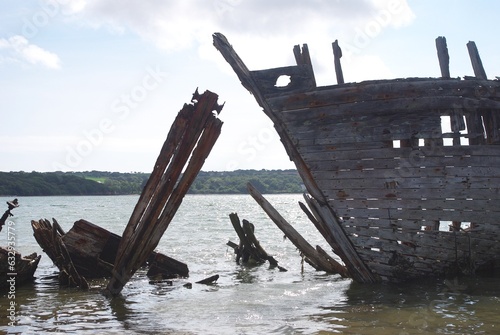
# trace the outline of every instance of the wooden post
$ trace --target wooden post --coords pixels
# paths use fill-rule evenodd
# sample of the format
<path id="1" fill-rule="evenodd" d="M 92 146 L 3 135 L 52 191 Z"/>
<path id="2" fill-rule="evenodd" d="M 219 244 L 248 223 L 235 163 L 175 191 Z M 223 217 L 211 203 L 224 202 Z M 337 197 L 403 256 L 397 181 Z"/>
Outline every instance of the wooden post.
<path id="1" fill-rule="evenodd" d="M 314 75 L 314 73 L 312 69 L 312 63 L 310 57 L 310 55 L 307 44 L 303 44 L 302 49 L 301 49 L 299 45 L 295 45 L 293 51 L 294 55 L 297 65 L 303 65 L 308 66 L 311 70 L 310 72 L 312 76 L 311 80 L 313 81 L 315 86 L 316 86 Z"/>
<path id="2" fill-rule="evenodd" d="M 234 229 L 238 236 L 240 243 L 235 250 L 237 255 L 236 257 L 236 261 L 239 265 L 239 261 L 241 258 L 243 262 L 247 262 L 251 255 L 255 261 L 263 261 L 259 256 L 253 247 L 251 242 L 245 233 L 239 219 L 237 213 L 230 213 L 229 216 Z"/>
<path id="3" fill-rule="evenodd" d="M 234 212 L 229 215 L 232 224 L 240 240 L 240 244 L 238 245 L 230 241 L 226 244 L 235 250 L 236 256 L 236 261 L 239 265 L 240 258 L 244 264 L 251 258 L 255 261 L 261 263 L 265 262 L 267 259 L 272 267 L 278 267 L 282 272 L 287 270 L 278 265 L 278 261 L 268 254 L 263 248 L 255 236 L 255 229 L 254 225 L 244 218 L 241 225 L 238 215 Z"/>
<path id="4" fill-rule="evenodd" d="M 334 40 L 336 41 L 332 43 L 333 52 L 334 56 L 334 62 L 336 74 L 337 82 L 339 84 L 343 84 L 344 82 L 343 72 L 342 69 L 340 59 L 342 56 L 342 52 L 340 46 L 339 48 L 338 40 Z"/>
<path id="5" fill-rule="evenodd" d="M 441 36 L 437 38 L 436 39 L 436 45 L 439 63 L 441 71 L 441 76 L 444 78 L 450 78 L 449 63 L 449 55 L 446 41 L 446 37 Z"/>
<path id="6" fill-rule="evenodd" d="M 475 76 L 480 79 L 487 80 L 487 78 L 481 59 L 477 48 L 475 42 L 471 41 L 470 40 L 467 44 L 467 46 L 468 50 L 471 61 Z"/>
<path id="7" fill-rule="evenodd" d="M 151 175 L 136 205 L 121 239 L 111 278 L 104 293 L 110 295 L 117 295 L 135 272 L 146 260 L 157 245 L 182 202 L 183 198 L 203 165 L 217 139 L 220 134 L 222 123 L 212 111 L 219 113 L 223 106 L 217 104 L 218 96 L 214 93 L 207 91 L 200 95 L 197 90 L 193 95 L 194 104 L 184 105 L 173 123 L 158 157 Z"/>

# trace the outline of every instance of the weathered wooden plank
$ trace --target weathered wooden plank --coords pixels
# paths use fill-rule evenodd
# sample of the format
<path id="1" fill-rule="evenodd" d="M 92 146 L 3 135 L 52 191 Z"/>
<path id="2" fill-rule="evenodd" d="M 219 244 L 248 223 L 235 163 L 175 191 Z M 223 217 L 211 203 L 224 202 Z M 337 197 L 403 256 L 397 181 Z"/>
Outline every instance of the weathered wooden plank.
<path id="1" fill-rule="evenodd" d="M 407 178 L 467 178 L 480 178 L 486 176 L 490 176 L 492 183 L 498 182 L 500 174 L 500 167 L 494 166 L 446 166 L 427 168 L 420 166 L 404 166 L 394 169 L 374 169 L 358 170 L 360 169 L 329 171 L 315 171 L 314 175 L 317 180 L 340 179 L 382 178 L 389 181 Z M 492 187 L 496 187 L 494 184 Z"/>
<path id="2" fill-rule="evenodd" d="M 445 209 L 452 210 L 463 210 L 486 211 L 495 211 L 499 210 L 498 203 L 496 200 L 489 200 L 457 199 L 450 200 L 442 199 L 399 199 L 377 198 L 371 198 L 369 199 L 350 199 L 352 200 L 340 199 L 332 200 L 332 206 L 336 209 L 361 208 L 369 209 L 367 208 L 392 209 L 396 208 L 413 209 L 431 208 L 443 210 Z"/>
<path id="3" fill-rule="evenodd" d="M 352 238 L 354 243 L 360 247 L 364 248 L 375 249 L 375 251 L 397 253 L 406 256 L 446 262 L 447 261 L 456 261 L 459 255 L 465 254 L 472 255 L 472 250 L 470 247 L 470 240 L 463 234 L 457 234 L 450 232 L 439 232 L 439 235 L 434 234 L 430 231 L 419 235 L 415 234 L 394 234 L 393 239 L 381 238 L 376 238 L 373 236 L 362 235 L 360 234 Z M 387 230 L 379 230 L 380 233 L 387 233 Z"/>
<path id="4" fill-rule="evenodd" d="M 474 201 L 479 200 L 498 200 L 498 190 L 491 190 L 491 192 L 486 193 L 481 189 L 460 190 L 452 189 L 448 190 L 444 189 L 388 189 L 384 192 L 383 190 L 369 189 L 325 189 L 324 193 L 327 198 L 335 200 L 342 199 L 367 199 L 376 198 L 399 199 L 405 199 L 416 200 L 424 198 L 428 200 L 436 199 L 440 200 L 447 199 L 474 199 Z"/>
<path id="5" fill-rule="evenodd" d="M 422 157 L 463 156 L 477 156 L 481 157 L 492 156 L 498 156 L 500 153 L 500 146 L 494 145 L 475 145 L 453 146 L 433 146 L 431 147 L 421 146 L 414 148 L 405 147 L 399 148 L 394 148 L 390 147 L 377 150 L 373 150 L 366 148 L 359 148 L 359 150 L 345 149 L 341 147 L 333 145 L 314 145 L 311 143 L 307 146 L 302 145 L 300 148 L 301 152 L 305 155 L 315 154 L 322 155 L 324 160 L 331 160 L 333 161 L 341 159 L 385 158 L 392 157 L 406 160 L 411 159 L 416 156 Z"/>
<path id="6" fill-rule="evenodd" d="M 303 139 L 312 138 L 310 132 L 314 130 L 323 136 L 328 136 L 332 138 L 341 138 L 347 136 L 353 137 L 353 132 L 369 136 L 395 136 L 403 134 L 404 132 L 411 131 L 409 135 L 413 135 L 419 137 L 420 133 L 434 137 L 441 136 L 441 119 L 439 114 L 432 110 L 426 110 L 419 113 L 412 113 L 408 112 L 403 116 L 399 113 L 389 113 L 385 111 L 375 112 L 368 114 L 347 114 L 331 117 L 327 116 L 316 118 L 309 118 L 305 121 L 300 117 L 296 120 L 292 118 L 287 118 L 286 123 L 287 127 L 294 135 L 297 139 Z M 297 112 L 293 115 L 301 116 Z M 436 134 L 430 133 L 435 130 Z"/>
<path id="7" fill-rule="evenodd" d="M 353 157 L 353 159 L 346 159 L 330 160 L 324 159 L 324 156 L 316 153 L 312 154 L 305 154 L 304 158 L 308 165 L 312 170 L 321 171 L 360 170 L 389 169 L 404 168 L 408 166 L 432 168 L 437 167 L 470 167 L 468 166 L 481 167 L 500 166 L 500 156 L 471 156 L 467 155 L 453 156 L 426 156 L 419 154 L 419 150 L 415 150 L 414 154 L 409 157 L 404 158 L 398 157 L 376 158 L 366 158 L 362 159 L 358 157 Z"/>
<path id="8" fill-rule="evenodd" d="M 410 220 L 424 220 L 428 222 L 437 221 L 450 221 L 473 222 L 477 222 L 494 223 L 500 215 L 500 210 L 493 212 L 473 211 L 451 210 L 442 210 L 429 208 L 424 210 L 400 209 L 363 209 L 352 208 L 348 209 L 337 209 L 336 211 L 339 216 L 344 217 L 352 217 L 356 219 L 363 218 L 377 218 L 381 220 L 393 220 L 397 219 Z"/>
<path id="9" fill-rule="evenodd" d="M 445 188 L 458 190 L 469 189 L 483 189 L 487 191 L 496 188 L 500 187 L 500 177 L 468 176 L 457 176 L 452 174 L 444 176 L 417 177 L 410 177 L 405 174 L 402 176 L 397 174 L 384 177 L 383 173 L 382 175 L 370 178 L 368 173 L 366 178 L 360 178 L 355 174 L 351 179 L 349 174 L 345 173 L 339 174 L 335 172 L 330 172 L 330 174 L 322 173 L 317 179 L 320 184 L 329 189 L 363 189 L 372 188 L 381 190 L 392 189 L 402 189 L 427 188 L 431 189 L 438 188 Z M 372 172 L 378 170 L 368 170 Z"/>
<path id="10" fill-rule="evenodd" d="M 361 231 L 368 231 L 370 235 L 376 230 L 387 230 L 392 234 L 404 232 L 411 233 L 420 233 L 425 230 L 422 227 L 433 223 L 428 221 L 401 219 L 389 219 L 361 218 L 351 218 L 345 217 L 341 224 L 344 230 L 350 234 L 362 234 Z M 484 240 L 496 241 L 499 240 L 498 223 L 474 223 L 474 227 L 465 229 L 466 226 L 470 226 L 470 222 L 462 221 L 462 229 L 473 237 Z M 441 231 L 449 232 L 452 225 L 452 221 L 441 221 Z"/>
<path id="11" fill-rule="evenodd" d="M 496 99 L 500 99 L 500 83 L 493 81 L 465 81 L 458 78 L 454 79 L 418 78 L 389 80 L 366 81 L 354 84 L 335 85 L 320 87 L 316 90 L 311 92 L 304 92 L 292 94 L 284 94 L 277 96 L 268 98 L 269 103 L 274 110 L 285 111 L 290 111 L 327 106 L 353 103 L 359 101 L 391 100 L 404 97 L 411 98 L 419 98 L 423 96 L 432 98 L 470 96 L 474 96 L 479 98 Z"/>
<path id="12" fill-rule="evenodd" d="M 362 101 L 321 107 L 299 109 L 280 113 L 280 116 L 287 122 L 305 122 L 316 119 L 322 119 L 329 123 L 335 123 L 336 118 L 348 114 L 353 116 L 362 115 L 374 116 L 389 115 L 401 115 L 406 117 L 410 114 L 433 111 L 438 115 L 450 115 L 452 111 L 460 111 L 466 113 L 473 110 L 482 109 L 498 109 L 500 105 L 500 101 L 488 99 L 478 99 L 462 96 L 450 96 L 437 98 L 426 96 L 410 98 L 405 97 L 388 100 Z M 429 106 L 433 106 L 431 110 Z"/>
<path id="13" fill-rule="evenodd" d="M 407 124 L 395 124 L 384 127 L 374 126 L 377 124 L 384 124 L 385 122 L 378 119 L 373 119 L 363 124 L 356 123 L 350 124 L 339 124 L 335 127 L 325 127 L 321 126 L 313 127 L 309 126 L 298 128 L 289 127 L 289 131 L 293 133 L 293 139 L 297 142 L 304 144 L 310 142 L 318 144 L 327 143 L 343 144 L 379 141 L 383 142 L 390 141 L 390 148 L 393 145 L 392 140 L 427 139 L 438 139 L 447 138 L 448 135 L 441 134 L 441 126 L 439 117 L 432 116 L 433 122 L 424 122 L 423 118 L 416 122 L 418 126 Z M 466 138 L 479 137 L 472 134 L 463 134 L 456 137 Z"/>

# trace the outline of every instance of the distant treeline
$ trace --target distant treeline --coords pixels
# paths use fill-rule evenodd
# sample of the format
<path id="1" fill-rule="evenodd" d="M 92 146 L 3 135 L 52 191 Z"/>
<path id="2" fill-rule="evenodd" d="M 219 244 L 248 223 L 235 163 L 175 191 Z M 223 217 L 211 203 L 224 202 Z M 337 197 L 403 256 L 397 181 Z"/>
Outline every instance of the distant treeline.
<path id="1" fill-rule="evenodd" d="M 0 196 L 38 196 L 61 195 L 113 195 L 140 194 L 149 177 L 149 173 L 128 173 L 93 171 L 80 172 L 0 172 Z M 262 193 L 266 194 L 287 193 L 302 193 L 302 182 L 296 170 L 238 170 L 229 172 L 207 172 L 201 171 L 191 187 L 188 193 L 193 194 L 247 194 L 246 185 L 249 181 Z"/>

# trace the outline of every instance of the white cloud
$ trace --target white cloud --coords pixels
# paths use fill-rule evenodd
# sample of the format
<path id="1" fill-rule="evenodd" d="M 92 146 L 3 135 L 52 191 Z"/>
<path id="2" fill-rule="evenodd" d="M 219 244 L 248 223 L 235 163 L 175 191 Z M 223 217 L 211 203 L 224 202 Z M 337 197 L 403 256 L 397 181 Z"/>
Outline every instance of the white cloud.
<path id="1" fill-rule="evenodd" d="M 216 31 L 244 38 L 249 36 L 262 39 L 271 39 L 276 43 L 280 38 L 289 39 L 305 35 L 314 36 L 329 36 L 332 32 L 339 33 L 360 25 L 388 12 L 391 26 L 398 27 L 413 20 L 412 13 L 405 0 L 355 0 L 351 1 L 339 0 L 316 0 L 312 1 L 290 0 L 254 0 L 250 1 L 238 0 L 219 0 L 165 1 L 157 0 L 142 2 L 127 0 L 118 2 L 109 0 L 80 0 L 78 17 L 86 19 L 89 25 L 96 27 L 106 26 L 114 31 L 122 31 L 128 29 L 151 41 L 161 48 L 168 50 L 176 50 L 191 46 L 195 42 L 199 42 Z"/>
<path id="2" fill-rule="evenodd" d="M 37 65 L 39 64 L 48 68 L 55 69 L 60 69 L 60 59 L 56 54 L 46 50 L 34 44 L 32 44 L 24 37 L 20 35 L 16 35 L 6 39 L 0 39 L 0 48 L 5 50 L 11 54 L 7 57 L 1 57 L 4 59 L 8 59 L 12 61 L 22 61 Z"/>
<path id="3" fill-rule="evenodd" d="M 144 2 L 125 0 L 118 3 L 110 0 L 80 0 L 80 9 L 77 16 L 96 29 L 105 27 L 115 33 L 130 31 L 151 42 L 161 49 L 173 52 L 192 47 L 198 48 L 198 55 L 204 59 L 209 59 L 220 65 L 225 64 L 212 45 L 212 33 L 219 32 L 225 34 L 250 69 L 259 69 L 290 65 L 294 63 L 292 50 L 293 45 L 307 43 L 319 78 L 332 77 L 331 66 L 332 60 L 331 43 L 337 38 L 341 45 L 354 46 L 359 55 L 368 56 L 366 46 L 386 29 L 397 29 L 412 22 L 414 15 L 405 0 L 313 0 L 309 1 L 293 0 L 217 0 L 167 1 L 155 0 Z M 364 57 L 363 61 L 375 61 L 372 65 L 364 63 L 360 67 L 374 69 L 387 69 L 374 57 Z"/>

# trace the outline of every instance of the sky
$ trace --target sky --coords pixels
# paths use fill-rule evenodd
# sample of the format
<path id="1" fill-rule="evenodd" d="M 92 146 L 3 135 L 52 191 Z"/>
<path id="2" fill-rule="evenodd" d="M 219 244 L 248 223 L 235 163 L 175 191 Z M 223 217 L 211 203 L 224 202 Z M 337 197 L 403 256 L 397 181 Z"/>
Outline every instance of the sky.
<path id="1" fill-rule="evenodd" d="M 342 64 L 345 82 L 412 77 L 440 77 L 435 45 L 437 36 L 446 36 L 450 57 L 450 70 L 452 78 L 473 74 L 466 46 L 467 41 L 476 41 L 488 78 L 500 77 L 500 41 L 498 25 L 500 1 L 362 0 L 184 0 L 119 1 L 103 0 L 2 0 L 0 4 L 0 105 L 2 125 L 0 135 L 0 171 L 82 171 L 151 172 L 160 149 L 175 117 L 185 103 L 189 103 L 195 90 L 216 92 L 224 107 L 219 117 L 224 122 L 222 132 L 202 170 L 207 171 L 231 171 L 241 169 L 293 169 L 292 165 L 271 123 L 253 97 L 241 84 L 232 70 L 212 44 L 212 33 L 223 33 L 250 70 L 255 70 L 294 65 L 293 46 L 308 44 L 318 86 L 336 84 L 331 43 L 337 39 L 343 51 Z"/>

